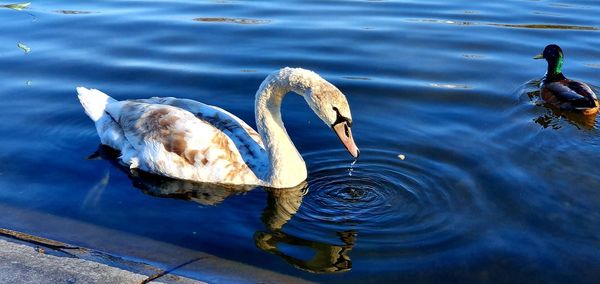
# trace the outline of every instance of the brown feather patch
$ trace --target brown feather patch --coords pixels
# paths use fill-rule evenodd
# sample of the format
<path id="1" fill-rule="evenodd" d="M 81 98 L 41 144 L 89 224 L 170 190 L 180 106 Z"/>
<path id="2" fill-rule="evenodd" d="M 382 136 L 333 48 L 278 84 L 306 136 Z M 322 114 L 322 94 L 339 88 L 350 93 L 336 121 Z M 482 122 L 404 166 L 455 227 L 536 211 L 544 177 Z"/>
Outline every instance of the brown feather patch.
<path id="1" fill-rule="evenodd" d="M 189 151 L 187 149 L 186 132 L 176 130 L 176 124 L 180 118 L 178 116 L 174 115 L 166 108 L 158 108 L 150 111 L 139 120 L 137 124 L 138 128 L 144 133 L 144 136 L 149 136 L 161 142 L 166 150 L 176 154 L 190 164 L 194 164 L 196 151 L 195 150 Z"/>
<path id="2" fill-rule="evenodd" d="M 189 150 L 184 153 L 184 157 L 187 162 L 192 165 L 195 165 L 195 160 L 197 155 L 199 151 L 197 150 Z"/>

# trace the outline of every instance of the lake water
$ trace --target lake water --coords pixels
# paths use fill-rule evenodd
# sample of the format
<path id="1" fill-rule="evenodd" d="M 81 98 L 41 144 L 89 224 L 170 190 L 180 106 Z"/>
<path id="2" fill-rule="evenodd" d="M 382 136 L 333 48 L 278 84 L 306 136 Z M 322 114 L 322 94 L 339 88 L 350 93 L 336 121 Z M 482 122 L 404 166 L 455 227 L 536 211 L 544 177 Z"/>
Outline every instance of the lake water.
<path id="1" fill-rule="evenodd" d="M 600 137 L 595 117 L 587 120 L 557 113 L 537 102 L 536 85 L 546 70 L 545 62 L 530 59 L 550 43 L 558 43 L 565 52 L 564 74 L 600 86 L 600 3 L 596 1 L 194 1 L 59 1 L 35 1 L 25 10 L 0 9 L 0 118 L 0 206 L 23 210 L 20 216 L 2 215 L 0 227 L 44 235 L 62 241 L 89 246 L 91 241 L 76 231 L 66 235 L 64 224 L 40 232 L 44 217 L 28 223 L 27 212 L 81 222 L 112 231 L 112 236 L 101 236 L 94 248 L 100 249 L 117 234 L 141 237 L 300 279 L 319 282 L 387 282 L 592 283 L 600 280 Z M 283 108 L 284 122 L 309 169 L 308 185 L 287 191 L 267 191 L 259 188 L 245 193 L 130 175 L 108 160 L 85 159 L 97 150 L 99 141 L 93 124 L 85 115 L 74 92 L 79 85 L 101 89 L 118 99 L 170 96 L 184 97 L 223 107 L 254 126 L 254 95 L 262 80 L 271 72 L 285 66 L 303 67 L 317 72 L 345 92 L 352 109 L 355 140 L 362 152 L 355 166 L 333 133 L 314 115 L 299 96 L 287 96 Z M 160 248 L 148 245 L 136 258 L 161 265 L 156 255 Z M 204 272 L 184 267 L 176 272 L 197 279 L 207 279 Z M 109 252 L 127 258 L 128 243 L 122 243 L 122 249 Z M 187 261 L 173 251 L 171 265 Z"/>

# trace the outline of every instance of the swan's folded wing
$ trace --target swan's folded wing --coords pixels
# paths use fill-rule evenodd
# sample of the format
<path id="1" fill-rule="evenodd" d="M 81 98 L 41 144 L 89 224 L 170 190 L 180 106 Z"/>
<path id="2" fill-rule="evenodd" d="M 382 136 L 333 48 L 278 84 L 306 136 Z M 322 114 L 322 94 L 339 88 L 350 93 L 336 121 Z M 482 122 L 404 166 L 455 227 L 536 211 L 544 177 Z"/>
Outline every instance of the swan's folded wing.
<path id="1" fill-rule="evenodd" d="M 186 110 L 190 112 L 200 119 L 209 122 L 217 128 L 226 133 L 234 140 L 238 146 L 244 147 L 254 154 L 258 155 L 264 152 L 265 148 L 258 133 L 241 119 L 227 111 L 218 107 L 205 104 L 194 100 L 169 97 L 155 97 L 147 99 L 137 100 L 135 101 L 156 104 L 161 104 L 173 106 Z M 256 143 L 248 143 L 248 138 L 252 139 Z M 243 143 L 237 143 L 239 141 Z"/>
<path id="2" fill-rule="evenodd" d="M 150 172 L 170 177 L 205 182 L 211 182 L 233 184 L 259 184 L 259 177 L 264 176 L 264 156 L 251 157 L 244 147 L 240 149 L 229 135 L 212 124 L 198 118 L 188 111 L 174 106 L 162 104 L 151 104 L 139 101 L 122 101 L 119 107 L 107 108 L 107 112 L 116 119 L 132 147 L 126 151 L 121 150 L 125 163 L 129 160 L 138 161 L 140 169 Z"/>

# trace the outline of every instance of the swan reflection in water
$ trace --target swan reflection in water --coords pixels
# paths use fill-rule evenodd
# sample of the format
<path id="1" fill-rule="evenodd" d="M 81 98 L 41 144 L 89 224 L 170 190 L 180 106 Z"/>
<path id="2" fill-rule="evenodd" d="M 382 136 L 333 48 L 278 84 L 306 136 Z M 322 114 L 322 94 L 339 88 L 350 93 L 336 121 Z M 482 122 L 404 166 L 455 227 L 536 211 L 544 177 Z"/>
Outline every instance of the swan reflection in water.
<path id="1" fill-rule="evenodd" d="M 278 256 L 297 268 L 314 273 L 329 273 L 349 271 L 352 267 L 352 263 L 348 254 L 356 243 L 356 232 L 352 231 L 337 232 L 343 245 L 337 245 L 310 240 L 283 232 L 283 227 L 296 213 L 300 207 L 304 196 L 308 191 L 308 185 L 305 181 L 296 187 L 285 189 L 263 188 L 267 193 L 267 205 L 260 218 L 265 226 L 265 231 L 257 231 L 254 235 L 254 240 L 257 247 L 264 251 Z M 115 166 L 127 174 L 134 186 L 146 194 L 162 198 L 172 198 L 193 201 L 203 205 L 218 205 L 230 196 L 246 192 L 257 187 L 254 186 L 242 186 L 199 183 L 162 177 L 135 170 L 131 170 L 118 162 L 118 152 L 106 146 L 100 145 L 98 150 L 89 158 L 100 158 L 109 161 Z M 314 252 L 311 259 L 306 260 L 287 254 L 279 248 L 284 245 L 306 248 Z"/>

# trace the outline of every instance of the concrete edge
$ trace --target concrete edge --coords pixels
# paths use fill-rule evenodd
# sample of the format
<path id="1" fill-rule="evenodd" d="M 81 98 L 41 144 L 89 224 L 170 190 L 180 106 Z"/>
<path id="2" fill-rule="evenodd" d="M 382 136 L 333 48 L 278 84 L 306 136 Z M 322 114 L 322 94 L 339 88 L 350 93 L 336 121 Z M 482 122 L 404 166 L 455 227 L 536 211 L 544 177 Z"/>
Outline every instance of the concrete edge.
<path id="1" fill-rule="evenodd" d="M 164 270 L 144 263 L 129 261 L 121 258 L 87 248 L 78 247 L 52 240 L 11 230 L 0 228 L 0 282 L 5 283 L 154 283 L 177 284 L 188 284 L 205 283 L 176 275 L 172 273 L 177 267 L 168 270 Z"/>

